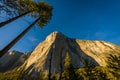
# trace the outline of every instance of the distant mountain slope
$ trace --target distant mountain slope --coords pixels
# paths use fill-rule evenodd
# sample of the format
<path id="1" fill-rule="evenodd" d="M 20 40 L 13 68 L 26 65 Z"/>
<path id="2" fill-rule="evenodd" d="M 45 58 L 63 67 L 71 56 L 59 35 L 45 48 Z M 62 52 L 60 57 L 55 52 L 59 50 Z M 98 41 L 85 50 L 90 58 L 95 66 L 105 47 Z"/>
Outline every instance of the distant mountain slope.
<path id="1" fill-rule="evenodd" d="M 76 41 L 81 48 L 83 52 L 95 59 L 97 62 L 97 64 L 98 62 L 100 66 L 106 66 L 107 57 L 111 54 L 114 55 L 120 55 L 120 46 L 118 46 L 114 44 L 108 42 L 102 41 L 97 41 L 83 40 L 76 40 Z"/>
<path id="2" fill-rule="evenodd" d="M 60 64 L 62 60 L 62 66 L 64 65 L 64 61 L 66 53 L 68 52 L 70 55 L 72 63 L 74 67 L 74 68 L 78 68 L 85 67 L 87 65 L 92 66 L 96 66 L 98 65 L 102 66 L 106 66 L 106 62 L 107 58 L 110 54 L 120 55 L 120 47 L 116 45 L 106 42 L 102 41 L 98 41 L 82 40 L 73 39 L 66 37 L 66 36 L 59 32 L 53 32 L 44 40 L 46 41 L 41 42 L 35 49 L 31 54 L 30 56 L 25 62 L 22 66 L 25 66 L 25 73 L 27 73 L 33 76 L 35 76 L 41 70 L 49 71 L 49 65 L 51 65 L 51 70 L 52 74 L 54 71 L 59 72 L 60 72 Z M 62 56 L 62 58 L 59 57 Z"/>
<path id="3" fill-rule="evenodd" d="M 0 72 L 4 72 L 8 70 L 13 69 L 17 67 L 18 67 L 23 64 L 26 59 L 27 59 L 30 54 L 27 53 L 25 54 L 22 53 L 17 51 L 10 51 L 12 52 L 8 52 L 1 58 L 0 59 Z"/>

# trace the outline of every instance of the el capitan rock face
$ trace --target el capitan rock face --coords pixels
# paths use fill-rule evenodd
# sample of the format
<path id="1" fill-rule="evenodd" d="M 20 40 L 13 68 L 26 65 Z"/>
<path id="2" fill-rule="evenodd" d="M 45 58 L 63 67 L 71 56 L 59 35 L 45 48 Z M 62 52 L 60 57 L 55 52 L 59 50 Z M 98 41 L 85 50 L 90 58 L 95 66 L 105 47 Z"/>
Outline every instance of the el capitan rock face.
<path id="1" fill-rule="evenodd" d="M 120 55 L 120 47 L 110 43 L 102 41 L 96 41 L 84 40 L 72 39 L 67 37 L 61 33 L 59 32 L 54 32 L 50 34 L 44 41 L 39 44 L 31 54 L 29 57 L 22 66 L 25 66 L 25 72 L 34 76 L 35 75 L 41 70 L 49 71 L 49 67 L 51 64 L 51 71 L 52 73 L 55 72 L 53 71 L 60 72 L 60 64 L 62 61 L 62 66 L 64 66 L 64 62 L 66 53 L 68 52 L 70 55 L 71 60 L 74 67 L 74 68 L 78 68 L 85 67 L 87 64 L 91 66 L 95 66 L 99 65 L 102 66 L 106 66 L 106 62 L 107 58 L 110 54 Z"/>

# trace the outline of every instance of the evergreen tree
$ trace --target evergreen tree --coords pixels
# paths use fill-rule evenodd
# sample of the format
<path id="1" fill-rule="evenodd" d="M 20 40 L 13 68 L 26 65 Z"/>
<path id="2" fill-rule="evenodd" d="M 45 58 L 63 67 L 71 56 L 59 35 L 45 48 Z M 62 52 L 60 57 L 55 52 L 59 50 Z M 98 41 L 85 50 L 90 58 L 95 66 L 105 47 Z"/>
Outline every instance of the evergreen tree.
<path id="1" fill-rule="evenodd" d="M 13 21 L 14 21 L 19 18 L 31 12 L 32 12 L 32 7 L 31 9 L 30 5 L 33 6 L 33 4 L 36 4 L 32 2 L 34 1 L 30 1 L 28 2 L 30 3 L 32 3 L 28 5 L 27 3 L 28 3 L 27 1 L 25 0 L 20 0 L 22 1 L 18 0 L 1 0 L 0 2 L 3 4 L 0 4 L 4 7 L 1 8 L 1 12 L 6 12 L 7 15 L 12 16 L 12 18 L 3 22 L 0 23 L 0 27 L 2 27 L 7 24 Z M 16 16 L 14 17 L 13 17 L 13 16 Z M 29 7 L 30 7 L 30 8 L 29 9 Z"/>
<path id="2" fill-rule="evenodd" d="M 110 67 L 110 71 L 116 78 L 120 78 L 120 56 L 118 55 L 110 55 L 108 58 L 108 62 L 107 60 L 108 64 L 107 66 L 108 66 L 109 69 Z"/>
<path id="3" fill-rule="evenodd" d="M 108 58 L 108 67 L 111 68 L 118 70 L 120 70 L 120 56 L 112 55 L 111 54 Z"/>
<path id="4" fill-rule="evenodd" d="M 34 11 L 35 15 L 31 14 L 33 17 L 38 18 L 30 25 L 29 25 L 27 29 L 26 29 L 12 41 L 4 48 L 0 51 L 0 57 L 2 57 L 10 48 L 14 46 L 17 42 L 18 41 L 32 28 L 35 24 L 39 24 L 37 25 L 41 27 L 41 28 L 47 24 L 51 18 L 52 14 L 52 8 L 53 10 L 52 6 L 48 5 L 49 4 L 43 3 L 41 4 L 42 3 L 38 3 L 39 5 L 36 6 L 40 9 L 36 11 L 40 11 L 39 12 L 35 12 Z M 42 4 L 42 9 L 41 7 Z"/>
<path id="5" fill-rule="evenodd" d="M 64 70 L 62 78 L 62 80 L 77 80 L 77 77 L 75 72 L 74 69 L 73 65 L 72 65 L 69 53 L 66 53 L 66 56 L 64 66 Z"/>
<path id="6" fill-rule="evenodd" d="M 4 48 L 0 51 L 0 57 L 2 57 L 14 44 L 18 42 L 16 41 L 18 41 L 30 30 L 33 26 L 33 25 L 37 24 L 36 23 L 39 19 L 39 18 L 36 20 L 27 28 L 20 34 L 12 41 Z"/>
<path id="7" fill-rule="evenodd" d="M 40 19 L 39 24 L 37 25 L 42 26 L 44 26 L 44 23 L 47 23 L 51 17 L 52 14 L 50 14 L 52 10 L 52 7 L 48 4 L 44 2 L 36 2 L 29 0 L 25 0 L 21 1 L 17 0 L 16 4 L 17 3 L 20 3 L 16 5 L 20 5 L 20 6 L 16 8 L 16 6 L 12 6 L 16 11 L 17 9 L 17 16 L 14 17 L 10 19 L 0 23 L 0 27 L 2 27 L 14 21 L 19 18 L 21 18 L 21 17 L 26 15 L 29 14 L 31 16 L 37 18 L 35 17 L 42 16 Z M 9 4 L 12 3 L 10 4 L 15 5 L 14 1 L 9 3 Z M 7 1 L 6 5 L 8 3 Z M 24 11 L 23 9 L 24 6 Z M 21 8 L 22 6 L 22 10 Z"/>

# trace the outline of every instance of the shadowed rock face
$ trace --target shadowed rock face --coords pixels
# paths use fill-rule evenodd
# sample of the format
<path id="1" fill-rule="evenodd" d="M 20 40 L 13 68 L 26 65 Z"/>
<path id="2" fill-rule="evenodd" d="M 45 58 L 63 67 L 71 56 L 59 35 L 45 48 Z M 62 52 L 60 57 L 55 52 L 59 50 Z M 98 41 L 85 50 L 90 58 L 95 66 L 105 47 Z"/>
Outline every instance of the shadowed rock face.
<path id="1" fill-rule="evenodd" d="M 18 67 L 22 65 L 28 57 L 30 54 L 27 53 L 25 54 L 22 53 L 17 51 L 10 51 L 12 52 L 8 52 L 1 58 L 0 59 L 0 72 L 4 72 Z"/>
<path id="2" fill-rule="evenodd" d="M 67 37 L 61 33 L 59 32 L 54 32 L 50 34 L 44 41 L 39 44 L 31 54 L 30 56 L 22 66 L 26 65 L 25 66 L 25 72 L 31 74 L 33 76 L 37 74 L 40 70 L 44 70 L 48 71 L 49 69 L 50 64 L 51 66 L 51 72 L 57 71 L 55 72 L 60 72 L 60 63 L 62 63 L 62 67 L 64 64 L 65 56 L 67 52 L 69 52 L 73 66 L 75 67 L 73 68 L 78 68 L 85 67 L 87 65 L 91 66 L 95 66 L 99 65 L 102 66 L 106 66 L 106 62 L 107 58 L 110 54 L 120 55 L 120 47 L 110 43 L 102 41 L 98 41 L 82 40 L 72 39 Z M 59 57 L 62 56 L 62 58 Z"/>

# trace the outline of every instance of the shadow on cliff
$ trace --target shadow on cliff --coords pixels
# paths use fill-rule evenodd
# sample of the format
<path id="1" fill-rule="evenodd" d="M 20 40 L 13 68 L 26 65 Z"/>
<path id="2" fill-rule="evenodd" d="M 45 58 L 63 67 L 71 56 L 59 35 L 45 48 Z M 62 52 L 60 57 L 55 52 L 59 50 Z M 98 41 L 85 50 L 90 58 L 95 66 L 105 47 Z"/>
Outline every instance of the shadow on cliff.
<path id="1" fill-rule="evenodd" d="M 61 68 L 60 64 L 62 64 L 62 70 L 63 72 L 65 57 L 67 52 L 70 54 L 71 60 L 74 67 L 74 68 L 89 67 L 94 67 L 99 65 L 94 58 L 91 57 L 82 51 L 80 47 L 77 42 L 73 39 L 68 38 L 62 34 L 60 33 L 59 32 L 56 36 L 56 40 L 55 38 L 54 43 L 52 43 L 50 47 L 51 47 L 46 59 L 44 67 L 44 70 L 50 70 L 51 73 L 55 71 L 58 72 L 60 72 L 61 71 L 60 66 Z M 61 57 L 63 58 L 60 58 Z"/>
<path id="2" fill-rule="evenodd" d="M 66 40 L 66 41 L 68 45 L 69 49 L 68 50 L 70 54 L 71 52 L 70 57 L 74 56 L 72 57 L 76 56 L 75 55 L 79 58 L 81 66 L 80 64 L 80 66 L 76 66 L 74 65 L 75 68 L 86 67 L 92 67 L 99 66 L 99 62 L 98 64 L 95 59 L 85 53 L 84 54 L 84 50 L 83 52 L 80 45 L 79 46 L 75 39 L 69 39 L 71 38 L 67 39 Z M 71 58 L 72 62 L 73 64 L 74 62 L 73 61 L 76 61 L 76 57 L 75 60 L 72 60 L 73 59 L 75 58 Z"/>

